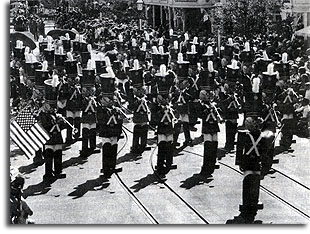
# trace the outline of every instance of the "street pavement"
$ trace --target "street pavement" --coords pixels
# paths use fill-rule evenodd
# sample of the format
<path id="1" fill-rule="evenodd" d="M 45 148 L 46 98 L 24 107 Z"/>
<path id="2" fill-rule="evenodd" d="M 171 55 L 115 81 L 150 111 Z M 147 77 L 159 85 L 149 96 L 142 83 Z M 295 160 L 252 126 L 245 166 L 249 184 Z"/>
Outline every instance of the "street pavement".
<path id="1" fill-rule="evenodd" d="M 100 149 L 101 145 L 100 138 L 97 136 L 97 146 L 98 152 L 85 159 L 79 157 L 80 141 L 66 148 L 63 153 L 63 170 L 66 174 L 66 178 L 57 180 L 50 184 L 43 183 L 44 165 L 37 167 L 32 164 L 32 160 L 28 160 L 14 144 L 10 145 L 11 151 L 10 160 L 11 166 L 18 169 L 25 177 L 24 195 L 29 205 L 34 211 L 32 218 L 38 224 L 154 224 L 154 219 L 161 224 L 205 224 L 199 215 L 212 224 L 225 224 L 227 220 L 237 216 L 242 194 L 242 177 L 238 167 L 234 165 L 235 155 L 231 154 L 224 156 L 221 149 L 224 145 L 225 136 L 224 125 L 220 125 L 218 156 L 222 158 L 218 161 L 220 168 L 215 171 L 212 179 L 205 181 L 198 176 L 202 163 L 203 144 L 197 144 L 193 147 L 187 147 L 174 157 L 174 164 L 178 165 L 176 170 L 171 170 L 167 176 L 165 183 L 159 180 L 153 170 L 156 163 L 156 147 L 153 130 L 149 132 L 149 144 L 152 149 L 136 157 L 129 153 L 132 139 L 132 123 L 126 123 L 124 130 L 124 138 L 119 141 L 119 153 L 116 165 L 123 170 L 109 179 L 100 178 L 100 171 L 102 162 Z M 308 224 L 310 219 L 309 161 L 309 139 L 305 139 L 294 136 L 296 143 L 292 145 L 294 152 L 276 155 L 280 162 L 272 167 L 277 170 L 265 177 L 261 182 L 260 201 L 264 206 L 264 210 L 259 210 L 256 218 L 266 224 Z M 197 132 L 191 132 L 193 139 L 198 138 L 201 131 L 200 126 Z M 185 137 L 180 133 L 180 143 Z M 130 189 L 131 193 L 125 189 L 124 184 Z M 185 205 L 184 201 L 188 203 L 193 209 Z M 280 137 L 276 141 L 277 146 Z"/>

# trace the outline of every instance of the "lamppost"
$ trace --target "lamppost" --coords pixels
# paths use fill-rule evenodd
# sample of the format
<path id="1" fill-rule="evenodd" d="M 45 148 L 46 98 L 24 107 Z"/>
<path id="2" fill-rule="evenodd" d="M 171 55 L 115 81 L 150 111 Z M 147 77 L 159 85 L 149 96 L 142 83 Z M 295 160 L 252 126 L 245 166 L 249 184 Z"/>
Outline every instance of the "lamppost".
<path id="1" fill-rule="evenodd" d="M 141 16 L 143 8 L 143 4 L 144 4 L 143 0 L 137 0 L 136 5 L 137 3 L 137 9 L 139 13 L 139 30 L 143 29 L 142 28 L 142 20 Z"/>

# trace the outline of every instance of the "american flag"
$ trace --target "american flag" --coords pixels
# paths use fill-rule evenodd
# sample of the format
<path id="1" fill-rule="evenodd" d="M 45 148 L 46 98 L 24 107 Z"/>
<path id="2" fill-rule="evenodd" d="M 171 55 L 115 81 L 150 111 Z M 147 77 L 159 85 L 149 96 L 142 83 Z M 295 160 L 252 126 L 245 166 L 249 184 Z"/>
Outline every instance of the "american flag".
<path id="1" fill-rule="evenodd" d="M 23 109 L 10 124 L 10 136 L 13 141 L 25 154 L 29 158 L 33 156 L 37 150 L 43 146 L 50 138 L 50 137 L 43 127 L 40 126 L 37 121 L 33 116 L 33 112 L 30 107 L 26 107 L 28 108 Z"/>

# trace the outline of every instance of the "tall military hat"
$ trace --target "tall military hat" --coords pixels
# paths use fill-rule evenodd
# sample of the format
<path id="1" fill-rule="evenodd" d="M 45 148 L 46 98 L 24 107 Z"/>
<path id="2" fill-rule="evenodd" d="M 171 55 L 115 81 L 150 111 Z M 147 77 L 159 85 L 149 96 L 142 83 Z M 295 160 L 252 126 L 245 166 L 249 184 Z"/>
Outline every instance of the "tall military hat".
<path id="1" fill-rule="evenodd" d="M 287 58 L 288 58 L 288 54 L 283 52 L 281 61 L 275 62 L 274 63 L 274 70 L 275 70 L 279 72 L 280 79 L 284 80 L 285 82 L 290 76 L 290 65 Z"/>
<path id="2" fill-rule="evenodd" d="M 78 34 L 76 34 L 76 36 L 74 40 L 72 42 L 72 48 L 74 53 L 76 53 L 80 51 L 80 35 Z"/>
<path id="3" fill-rule="evenodd" d="M 68 76 L 68 77 L 73 78 L 77 76 L 78 74 L 78 69 L 77 67 L 78 61 L 74 59 L 72 54 L 71 52 L 67 52 L 67 56 L 68 58 L 64 63 L 66 72 Z"/>
<path id="4" fill-rule="evenodd" d="M 106 73 L 104 73 L 100 75 L 101 87 L 101 95 L 104 96 L 108 97 L 112 97 L 114 96 L 115 88 L 115 75 L 111 66 L 108 66 L 106 69 Z"/>
<path id="5" fill-rule="evenodd" d="M 117 44 L 117 48 L 119 52 L 123 52 L 125 50 L 124 43 L 125 45 L 124 39 L 122 33 L 121 33 L 119 34 L 118 35 L 118 39 L 116 43 Z"/>
<path id="6" fill-rule="evenodd" d="M 214 61 L 214 55 L 212 46 L 208 46 L 207 48 L 207 52 L 206 53 L 202 55 L 202 64 L 204 68 L 208 68 L 208 62 L 210 61 Z"/>
<path id="7" fill-rule="evenodd" d="M 144 82 L 143 77 L 143 71 L 142 67 L 140 67 L 138 59 L 135 59 L 133 63 L 133 68 L 128 71 L 128 74 L 131 81 L 133 87 L 142 87 Z"/>
<path id="8" fill-rule="evenodd" d="M 211 61 L 208 62 L 208 67 L 207 69 L 203 69 L 199 74 L 199 78 L 197 82 L 197 84 L 201 90 L 207 90 L 209 91 L 214 89 L 215 79 L 215 71 L 213 67 L 213 62 Z"/>
<path id="9" fill-rule="evenodd" d="M 158 50 L 156 46 L 152 46 L 152 51 L 151 56 L 152 62 L 154 66 L 158 66 L 159 68 L 160 64 L 160 55 Z"/>
<path id="10" fill-rule="evenodd" d="M 81 33 L 78 38 L 79 40 L 79 51 L 82 52 L 88 52 L 88 45 L 85 40 L 84 37 L 83 33 L 82 35 Z"/>
<path id="11" fill-rule="evenodd" d="M 48 44 L 46 40 L 44 39 L 43 35 L 39 35 L 38 41 L 39 43 L 39 50 L 42 54 L 45 48 L 46 49 L 47 48 L 47 44 Z"/>
<path id="12" fill-rule="evenodd" d="M 17 47 L 13 48 L 13 53 L 15 58 L 19 60 L 24 60 L 25 58 L 24 51 L 25 53 L 25 46 L 23 45 L 23 41 L 17 40 L 16 41 L 16 46 Z"/>
<path id="13" fill-rule="evenodd" d="M 166 95 L 169 94 L 170 89 L 173 84 L 173 80 L 169 73 L 166 70 L 166 65 L 162 64 L 160 66 L 159 72 L 155 74 L 155 80 L 157 84 L 158 92 L 158 94 L 162 95 Z"/>
<path id="14" fill-rule="evenodd" d="M 137 46 L 137 41 L 134 37 L 131 41 L 130 51 L 131 59 L 137 59 L 139 57 L 140 49 L 138 45 Z"/>
<path id="15" fill-rule="evenodd" d="M 83 52 L 80 52 L 81 57 L 82 67 L 85 67 L 87 64 L 89 60 L 90 58 L 91 60 L 91 55 L 92 47 L 89 43 L 86 48 L 86 52 L 83 48 Z"/>
<path id="16" fill-rule="evenodd" d="M 267 70 L 267 68 L 268 64 L 272 62 L 272 59 L 269 58 L 266 51 L 263 51 L 262 54 L 262 59 L 261 57 L 258 61 L 258 72 L 261 73 Z"/>
<path id="17" fill-rule="evenodd" d="M 194 36 L 193 41 L 189 42 L 194 45 L 198 45 L 199 44 L 198 37 L 196 36 Z"/>
<path id="18" fill-rule="evenodd" d="M 178 41 L 178 35 L 174 33 L 173 29 L 169 29 L 169 43 L 171 44 L 175 42 L 173 41 Z"/>
<path id="19" fill-rule="evenodd" d="M 196 46 L 197 45 L 193 44 L 191 46 L 191 51 L 190 51 L 186 53 L 188 61 L 189 61 L 190 65 L 197 65 L 198 59 L 198 52 L 196 50 Z"/>
<path id="20" fill-rule="evenodd" d="M 252 82 L 252 88 L 251 92 L 247 92 L 244 94 L 245 98 L 245 117 L 257 117 L 261 116 L 262 112 L 262 95 L 260 91 L 260 78 L 256 77 L 255 77 Z"/>
<path id="21" fill-rule="evenodd" d="M 35 72 L 36 70 L 41 68 L 42 67 L 41 63 L 38 62 L 35 56 L 31 53 L 25 53 L 25 72 L 27 76 L 27 78 L 33 82 L 35 82 Z"/>
<path id="22" fill-rule="evenodd" d="M 58 87 L 59 83 L 60 84 L 58 76 L 59 75 L 53 74 L 52 79 L 49 79 L 44 81 L 45 87 L 45 103 L 47 103 L 52 107 L 56 108 L 57 106 Z"/>
<path id="23" fill-rule="evenodd" d="M 55 51 L 55 66 L 58 67 L 63 67 L 67 57 L 66 52 L 65 54 L 63 46 L 61 46 L 58 48 L 59 49 Z"/>
<path id="24" fill-rule="evenodd" d="M 114 71 L 120 71 L 122 68 L 122 62 L 120 60 L 117 60 L 113 61 L 112 67 Z"/>
<path id="25" fill-rule="evenodd" d="M 167 66 L 168 66 L 169 57 L 169 53 L 168 52 L 164 52 L 164 50 L 163 46 L 159 46 L 159 55 L 158 60 L 159 58 L 159 63 L 160 65 L 163 64 Z"/>
<path id="26" fill-rule="evenodd" d="M 40 90 L 42 93 L 44 90 L 44 82 L 49 78 L 48 63 L 47 61 L 43 61 L 42 66 L 42 68 L 40 69 L 35 70 L 35 85 L 36 89 Z"/>
<path id="27" fill-rule="evenodd" d="M 240 66 L 239 68 L 237 60 L 233 59 L 232 60 L 232 64 L 228 65 L 227 65 L 226 82 L 230 85 L 235 85 L 237 81 L 240 74 Z"/>
<path id="28" fill-rule="evenodd" d="M 190 62 L 188 61 L 184 61 L 183 59 L 183 55 L 182 53 L 178 53 L 178 59 L 176 63 L 177 63 L 176 68 L 176 74 L 178 77 L 178 79 L 182 78 L 186 78 L 188 77 L 189 69 Z"/>
<path id="29" fill-rule="evenodd" d="M 95 60 L 96 68 L 96 74 L 98 75 L 102 74 L 106 72 L 106 63 L 105 58 L 103 53 L 102 52 L 98 54 L 98 58 Z"/>
<path id="30" fill-rule="evenodd" d="M 245 42 L 244 48 L 245 46 L 244 50 L 241 51 L 240 55 L 240 59 L 243 63 L 247 64 L 251 64 L 254 60 L 254 52 L 251 50 L 249 42 Z"/>
<path id="31" fill-rule="evenodd" d="M 138 59 L 140 62 L 144 62 L 146 60 L 147 46 L 146 42 L 142 42 L 142 43 L 139 54 L 138 55 Z"/>
<path id="32" fill-rule="evenodd" d="M 171 62 L 172 61 L 176 61 L 178 58 L 178 53 L 179 49 L 178 42 L 176 39 L 173 43 L 173 45 L 170 49 Z"/>
<path id="33" fill-rule="evenodd" d="M 79 48 L 81 53 L 84 52 L 89 52 L 88 49 L 88 44 L 87 43 L 83 41 L 82 43 L 80 40 L 80 44 Z"/>
<path id="34" fill-rule="evenodd" d="M 117 60 L 117 58 L 118 52 L 115 50 L 110 50 L 112 51 L 108 51 L 106 54 L 107 58 L 108 56 L 110 60 L 113 65 L 113 62 Z"/>
<path id="35" fill-rule="evenodd" d="M 267 71 L 263 72 L 262 75 L 263 75 L 262 82 L 262 91 L 266 93 L 275 93 L 277 80 L 277 72 L 274 71 L 274 64 L 270 63 L 267 68 Z"/>
<path id="36" fill-rule="evenodd" d="M 51 66 L 55 65 L 54 64 L 54 60 L 55 50 L 52 44 L 53 40 L 54 39 L 50 36 L 47 36 L 47 47 L 48 48 L 44 49 L 43 53 L 46 61 L 48 61 L 48 64 Z"/>
<path id="37" fill-rule="evenodd" d="M 64 36 L 61 40 L 63 47 L 63 48 L 65 52 L 69 52 L 71 49 L 71 42 L 68 32 L 67 34 L 66 32 L 65 37 Z"/>
<path id="38" fill-rule="evenodd" d="M 229 57 L 231 59 L 233 57 L 234 45 L 233 40 L 232 38 L 228 38 L 228 40 L 224 47 L 224 56 Z"/>
<path id="39" fill-rule="evenodd" d="M 82 87 L 94 87 L 95 85 L 95 70 L 94 66 L 95 66 L 92 60 L 90 58 L 87 63 L 87 67 L 84 69 L 82 69 L 82 73 L 81 84 Z"/>

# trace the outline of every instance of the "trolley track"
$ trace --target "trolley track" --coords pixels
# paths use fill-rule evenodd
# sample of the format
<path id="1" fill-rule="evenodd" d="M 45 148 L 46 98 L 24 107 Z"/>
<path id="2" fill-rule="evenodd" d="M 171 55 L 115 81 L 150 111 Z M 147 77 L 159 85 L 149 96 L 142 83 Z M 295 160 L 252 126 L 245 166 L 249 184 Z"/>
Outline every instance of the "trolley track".
<path id="1" fill-rule="evenodd" d="M 289 207 L 300 215 L 309 220 L 310 220 L 310 214 L 309 214 L 303 210 L 301 204 L 299 207 L 286 199 L 279 195 L 271 189 L 266 185 L 260 185 L 261 190 L 267 194 L 280 202 L 285 205 Z M 288 175 L 276 169 L 273 169 L 274 171 L 282 176 L 288 180 L 308 191 L 310 190 L 310 188 L 306 185 L 300 182 Z M 219 164 L 239 174 L 239 175 L 243 175 L 243 173 L 239 170 L 231 166 L 226 163 L 219 161 L 218 162 Z M 189 150 L 183 149 L 183 153 L 184 152 L 201 157 L 203 157 L 203 155 Z M 168 189 L 173 190 L 165 181 L 164 184 Z M 126 130 L 132 133 L 132 131 L 125 127 Z M 152 153 L 152 158 L 154 154 L 154 150 Z M 152 168 L 154 171 L 154 168 L 152 164 Z M 157 176 L 160 178 L 158 175 Z"/>
<path id="2" fill-rule="evenodd" d="M 210 224 L 210 222 L 205 218 L 188 202 L 180 195 L 170 186 L 158 175 L 153 164 L 152 160 L 156 151 L 157 147 L 157 145 L 152 151 L 149 160 L 150 166 L 151 164 L 152 171 L 157 178 L 158 182 L 162 185 L 163 185 L 170 191 L 173 196 L 177 197 L 179 201 L 183 204 L 185 204 L 185 207 L 191 211 L 192 213 L 196 215 L 198 219 L 202 221 L 202 223 L 206 224 Z M 126 191 L 129 195 L 140 208 L 147 216 L 153 224 L 158 224 L 160 223 L 144 204 L 141 201 L 127 185 L 122 179 L 119 174 L 120 173 L 115 173 L 115 176 L 121 185 Z M 127 132 L 132 133 L 130 134 L 134 133 L 129 129 L 127 127 L 123 126 L 123 132 L 125 136 L 125 143 L 120 150 L 119 153 L 124 149 L 128 141 L 128 136 Z"/>
<path id="3" fill-rule="evenodd" d="M 266 186 L 264 185 L 260 185 L 260 189 L 270 196 L 288 206 L 296 212 L 307 219 L 310 220 L 310 215 L 308 214 L 300 208 L 288 201 L 284 198 L 278 195 Z M 284 176 L 286 178 L 292 181 L 296 184 L 308 190 L 310 189 L 306 186 L 287 175 L 283 175 L 285 173 L 278 173 Z M 237 169 L 225 163 L 218 161 L 219 164 L 224 166 L 241 175 L 243 175 L 243 173 Z M 203 155 L 187 150 L 183 150 L 184 152 L 201 157 L 203 157 Z"/>
<path id="4" fill-rule="evenodd" d="M 118 172 L 115 172 L 113 175 L 117 181 L 118 181 L 121 186 L 127 193 L 132 199 L 135 203 L 140 209 L 147 217 L 151 222 L 153 224 L 159 224 L 159 223 L 156 219 L 150 212 L 143 204 L 138 198 L 126 184 L 121 178 Z M 125 130 L 121 131 L 124 133 L 125 141 L 121 148 L 119 149 L 118 154 L 119 155 L 126 146 L 129 141 L 128 140 L 128 136 Z"/>
<path id="5" fill-rule="evenodd" d="M 152 160 L 155 153 L 157 146 L 152 152 L 150 156 L 150 163 L 153 171 L 157 177 L 161 182 L 166 187 L 176 196 L 190 209 L 206 224 L 210 224 L 210 222 L 203 217 L 194 207 L 181 196 L 170 186 L 160 177 L 156 171 L 154 166 L 153 164 L 153 160 Z"/>

